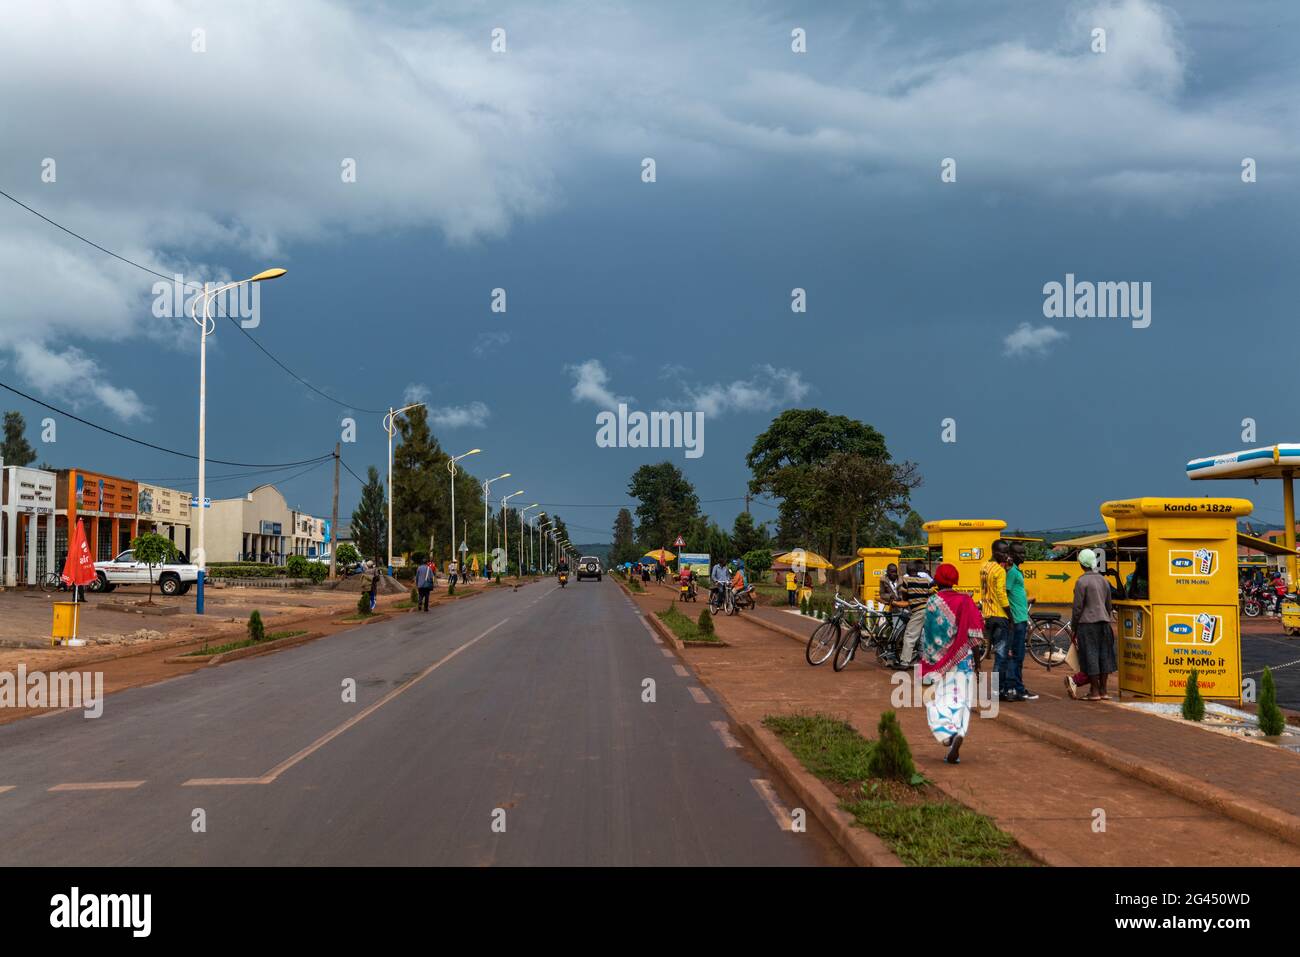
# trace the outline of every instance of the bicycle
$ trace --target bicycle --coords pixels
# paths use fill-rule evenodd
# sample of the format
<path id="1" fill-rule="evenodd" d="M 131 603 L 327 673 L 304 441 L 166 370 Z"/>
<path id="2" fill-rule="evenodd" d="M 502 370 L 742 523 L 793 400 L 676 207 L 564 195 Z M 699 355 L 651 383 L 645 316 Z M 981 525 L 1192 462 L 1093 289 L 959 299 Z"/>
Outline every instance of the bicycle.
<path id="1" fill-rule="evenodd" d="M 806 647 L 805 655 L 808 663 L 813 666 L 821 665 L 832 656 L 840 645 L 842 626 L 846 616 L 846 611 L 854 606 L 850 603 L 843 600 L 837 595 L 834 601 L 834 612 L 814 630 Z"/>
<path id="2" fill-rule="evenodd" d="M 856 602 L 853 610 L 865 613 L 865 621 L 855 619 L 848 635 L 842 638 L 836 652 L 833 668 L 837 672 L 842 671 L 855 656 L 858 647 L 875 647 L 877 660 L 884 661 L 892 649 L 895 657 L 900 650 L 904 630 L 903 617 L 900 613 L 882 612 Z"/>
<path id="3" fill-rule="evenodd" d="M 64 584 L 60 575 L 53 572 L 46 574 L 42 580 L 40 585 L 42 592 L 48 594 L 57 591 L 61 591 L 67 589 Z"/>
<path id="4" fill-rule="evenodd" d="M 1050 672 L 1053 667 L 1065 663 L 1072 639 L 1072 621 L 1068 619 L 1063 620 L 1059 613 L 1031 612 L 1029 626 L 1026 637 L 1026 648 L 1031 657 Z"/>

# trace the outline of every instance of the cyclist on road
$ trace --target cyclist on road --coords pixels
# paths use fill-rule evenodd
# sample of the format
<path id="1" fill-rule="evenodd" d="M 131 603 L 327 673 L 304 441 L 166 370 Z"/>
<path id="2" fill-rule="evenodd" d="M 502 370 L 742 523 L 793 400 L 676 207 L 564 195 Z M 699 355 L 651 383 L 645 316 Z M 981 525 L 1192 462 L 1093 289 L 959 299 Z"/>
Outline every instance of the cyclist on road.
<path id="1" fill-rule="evenodd" d="M 723 598 L 723 590 L 729 582 L 729 576 L 726 567 L 719 558 L 715 562 L 710 572 L 711 592 L 717 596 L 717 602 L 720 604 Z"/>

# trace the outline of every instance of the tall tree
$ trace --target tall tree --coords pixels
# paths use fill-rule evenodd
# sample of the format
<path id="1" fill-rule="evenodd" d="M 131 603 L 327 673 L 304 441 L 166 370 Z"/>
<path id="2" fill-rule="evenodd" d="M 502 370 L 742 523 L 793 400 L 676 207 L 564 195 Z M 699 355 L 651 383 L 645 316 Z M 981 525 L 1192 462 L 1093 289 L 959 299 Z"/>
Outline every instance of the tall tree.
<path id="1" fill-rule="evenodd" d="M 359 504 L 352 514 L 351 523 L 352 534 L 363 557 L 371 559 L 378 565 L 383 565 L 387 556 L 387 501 L 378 470 L 372 466 L 367 470 L 367 481 L 363 487 Z"/>
<path id="2" fill-rule="evenodd" d="M 612 544 L 610 552 L 610 563 L 615 565 L 637 560 L 638 552 L 634 539 L 634 528 L 631 512 L 626 508 L 621 508 L 618 512 L 614 523 Z"/>
<path id="3" fill-rule="evenodd" d="M 761 525 L 756 525 L 752 516 L 747 512 L 741 512 L 736 516 L 731 537 L 735 552 L 740 555 L 754 550 L 766 548 L 770 542 L 765 527 Z"/>
<path id="4" fill-rule="evenodd" d="M 656 549 L 670 545 L 677 534 L 686 532 L 690 523 L 699 514 L 699 500 L 694 488 L 677 466 L 667 460 L 657 464 L 640 466 L 630 479 L 628 489 L 629 495 L 640 502 L 636 510 L 638 523 L 637 534 L 642 549 Z"/>
<path id="5" fill-rule="evenodd" d="M 0 455 L 5 466 L 26 466 L 36 459 L 37 454 L 25 437 L 25 419 L 19 411 L 7 411 L 4 415 L 3 423 L 4 439 L 0 447 Z"/>
<path id="6" fill-rule="evenodd" d="M 815 492 L 807 504 L 810 509 L 840 534 L 831 540 L 832 550 L 839 543 L 836 539 L 848 532 L 848 554 L 857 554 L 860 529 L 866 529 L 875 544 L 895 543 L 899 529 L 887 516 L 907 510 L 911 491 L 922 483 L 916 465 L 909 462 L 895 463 L 850 452 L 835 452 L 826 457 L 811 473 Z"/>
<path id="7" fill-rule="evenodd" d="M 904 544 L 919 544 L 925 541 L 924 520 L 920 514 L 913 509 L 909 509 L 907 516 L 902 525 L 901 534 Z"/>
<path id="8" fill-rule="evenodd" d="M 447 467 L 450 459 L 429 427 L 426 409 L 421 406 L 408 411 L 397 423 L 401 443 L 395 447 L 393 466 L 394 546 L 397 551 L 422 554 L 429 552 L 431 539 L 434 555 L 441 565 L 452 558 L 459 560 L 458 547 L 463 538 L 471 550 L 475 541 L 482 541 L 483 502 L 481 486 L 477 478 L 465 469 L 463 461 L 456 465 L 456 529 L 451 528 L 451 476 Z"/>

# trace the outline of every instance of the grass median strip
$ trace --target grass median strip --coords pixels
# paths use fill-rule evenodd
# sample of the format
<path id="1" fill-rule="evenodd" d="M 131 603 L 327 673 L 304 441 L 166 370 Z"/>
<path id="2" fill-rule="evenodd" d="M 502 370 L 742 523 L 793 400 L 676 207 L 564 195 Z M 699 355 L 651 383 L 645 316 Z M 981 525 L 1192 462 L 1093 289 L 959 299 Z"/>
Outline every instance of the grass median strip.
<path id="1" fill-rule="evenodd" d="M 251 639 L 246 639 L 214 647 L 207 647 L 187 653 L 185 656 L 206 656 L 226 653 L 255 645 L 265 645 L 277 640 L 300 636 L 308 632 L 304 630 L 291 630 L 270 633 L 261 641 L 255 641 Z"/>
<path id="2" fill-rule="evenodd" d="M 993 821 L 936 792 L 920 778 L 915 784 L 872 777 L 869 771 L 874 744 L 846 722 L 817 712 L 765 717 L 762 724 L 773 732 L 810 773 L 822 780 L 840 799 L 840 806 L 854 817 L 858 824 L 880 837 L 903 862 L 910 866 L 1026 866 L 1034 863 L 1009 835 L 999 829 Z"/>
<path id="3" fill-rule="evenodd" d="M 702 632 L 694 621 L 677 610 L 675 606 L 670 606 L 666 609 L 656 613 L 657 617 L 675 634 L 678 639 L 684 642 L 717 643 L 719 640 L 716 634 Z"/>

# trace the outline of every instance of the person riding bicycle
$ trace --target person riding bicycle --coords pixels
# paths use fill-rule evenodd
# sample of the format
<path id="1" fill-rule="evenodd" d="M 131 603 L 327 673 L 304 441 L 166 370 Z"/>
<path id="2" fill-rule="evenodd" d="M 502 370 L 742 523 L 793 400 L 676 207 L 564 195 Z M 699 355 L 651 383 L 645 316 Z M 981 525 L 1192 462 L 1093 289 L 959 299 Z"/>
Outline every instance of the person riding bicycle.
<path id="1" fill-rule="evenodd" d="M 721 604 L 723 599 L 723 591 L 730 580 L 727 569 L 719 557 L 712 567 L 710 572 L 711 596 L 715 596 L 717 604 Z"/>

